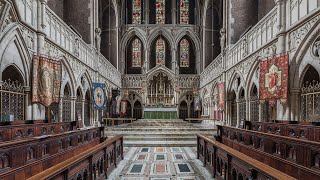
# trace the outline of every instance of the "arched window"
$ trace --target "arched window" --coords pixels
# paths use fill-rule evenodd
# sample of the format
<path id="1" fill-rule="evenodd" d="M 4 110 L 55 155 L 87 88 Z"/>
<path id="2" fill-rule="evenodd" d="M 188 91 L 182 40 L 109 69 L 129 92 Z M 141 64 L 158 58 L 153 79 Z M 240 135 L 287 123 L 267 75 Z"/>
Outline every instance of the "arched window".
<path id="1" fill-rule="evenodd" d="M 189 60 L 190 54 L 189 50 L 190 46 L 189 41 L 186 39 L 182 39 L 180 43 L 180 67 L 189 67 Z"/>
<path id="2" fill-rule="evenodd" d="M 156 24 L 165 24 L 165 0 L 156 0 Z"/>
<path id="3" fill-rule="evenodd" d="M 179 10 L 180 16 L 180 24 L 189 24 L 189 0 L 180 0 L 180 12 Z"/>
<path id="4" fill-rule="evenodd" d="M 142 1 L 140 0 L 132 0 L 132 24 L 141 24 L 142 16 Z"/>
<path id="5" fill-rule="evenodd" d="M 166 60 L 165 53 L 166 53 L 165 50 L 165 41 L 161 38 L 159 38 L 156 43 L 156 65 L 165 65 L 165 58 Z"/>
<path id="6" fill-rule="evenodd" d="M 133 40 L 132 45 L 132 67 L 141 67 L 142 65 L 142 53 L 141 55 L 142 50 L 142 46 L 140 40 L 136 38 L 136 39 Z"/>

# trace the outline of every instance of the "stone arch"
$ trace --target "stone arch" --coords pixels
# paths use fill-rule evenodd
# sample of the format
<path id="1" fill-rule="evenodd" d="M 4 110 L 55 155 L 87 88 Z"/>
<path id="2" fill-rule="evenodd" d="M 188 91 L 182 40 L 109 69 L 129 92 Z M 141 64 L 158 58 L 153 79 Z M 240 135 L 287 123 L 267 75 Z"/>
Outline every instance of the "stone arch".
<path id="1" fill-rule="evenodd" d="M 172 58 L 171 47 L 169 40 L 164 36 L 160 33 L 157 37 L 153 38 L 153 40 L 150 45 L 151 46 L 147 45 L 151 48 L 150 51 L 150 57 L 148 58 L 149 60 L 149 69 L 151 69 L 157 66 L 156 57 L 156 44 L 157 42 L 160 38 L 164 40 L 165 46 L 165 61 L 164 66 L 165 66 L 169 69 L 173 68 L 172 67 Z"/>
<path id="2" fill-rule="evenodd" d="M 181 28 L 177 33 L 177 35 L 174 42 L 175 42 L 175 46 L 173 47 L 178 47 L 179 44 L 183 37 L 188 36 L 190 40 L 191 40 L 194 45 L 196 51 L 199 51 L 201 47 L 200 42 L 201 42 L 199 38 L 194 32 L 191 28 Z"/>
<path id="3" fill-rule="evenodd" d="M 68 83 L 69 83 L 71 94 L 71 96 L 74 96 L 76 93 L 76 79 L 70 64 L 69 63 L 65 56 L 61 56 L 60 59 L 62 63 L 63 67 L 62 68 L 62 77 L 61 90 L 61 94 L 63 94 L 65 85 Z"/>
<path id="4" fill-rule="evenodd" d="M 320 28 L 320 20 L 318 20 L 312 28 L 311 27 L 309 31 L 306 35 L 305 33 L 305 38 L 301 41 L 300 45 L 297 47 L 295 52 L 290 63 L 290 76 L 293 76 L 290 80 L 290 88 L 299 88 L 299 86 L 301 82 L 299 81 L 295 81 L 295 79 L 300 79 L 302 73 L 304 69 L 303 63 L 304 64 L 310 64 L 316 67 L 314 64 L 316 60 L 314 58 L 308 59 L 305 58 L 306 54 L 310 51 L 311 47 L 312 44 L 319 38 Z M 293 41 L 295 40 L 290 40 Z"/>
<path id="5" fill-rule="evenodd" d="M 170 79 L 168 80 L 174 81 L 174 79 L 175 75 L 167 68 L 163 66 L 158 66 L 158 67 L 153 69 L 148 72 L 147 77 L 147 82 L 153 78 L 153 77 L 159 75 L 157 74 L 162 73 L 166 75 L 168 75 L 166 76 Z"/>
<path id="6" fill-rule="evenodd" d="M 15 25 L 5 31 L 3 35 L 0 39 L 1 44 L 0 49 L 0 72 L 1 72 L 10 65 L 14 65 L 20 71 L 23 78 L 24 84 L 24 85 L 29 86 L 30 86 L 30 63 L 32 58 L 29 52 L 22 35 L 17 25 Z M 1 73 L 0 74 L 0 79 L 2 79 L 2 73 Z"/>
<path id="7" fill-rule="evenodd" d="M 319 70 L 315 67 L 309 64 L 308 64 L 304 67 L 304 71 L 303 69 L 301 76 L 299 80 L 300 87 L 303 87 L 303 84 L 306 80 L 306 78 L 310 78 L 314 77 L 316 81 L 317 80 L 320 84 L 320 75 L 319 77 L 320 73 Z M 314 72 L 309 72 L 312 71 Z M 305 77 L 308 76 L 310 77 Z M 310 83 L 312 83 L 311 81 Z M 313 74 L 310 74 L 311 73 Z"/>
<path id="8" fill-rule="evenodd" d="M 244 85 L 246 92 L 246 97 L 250 97 L 250 91 L 252 86 L 255 84 L 259 91 L 259 74 L 260 74 L 259 70 L 260 66 L 259 67 L 260 63 L 260 62 L 257 57 L 255 61 L 251 67 L 246 80 Z M 258 77 L 255 77 L 256 73 L 258 73 Z"/>
<path id="9" fill-rule="evenodd" d="M 242 86 L 243 89 L 245 87 L 244 83 L 244 79 L 240 72 L 236 71 L 234 71 L 232 76 L 231 77 L 229 82 L 228 83 L 227 88 L 227 92 L 231 92 L 233 90 L 235 91 L 237 99 L 238 99 L 239 92 Z M 237 88 L 234 87 L 235 80 L 236 81 L 237 81 L 240 80 L 240 82 L 237 82 Z"/>
<path id="10" fill-rule="evenodd" d="M 146 45 L 147 47 L 151 47 L 152 44 L 160 35 L 164 37 L 168 42 L 170 46 L 170 50 L 171 49 L 174 47 L 175 47 L 174 39 L 173 39 L 171 34 L 165 28 L 160 27 L 156 29 L 152 31 L 152 32 L 148 37 L 147 43 Z"/>
<path id="11" fill-rule="evenodd" d="M 100 19 L 101 37 L 101 48 L 100 50 L 102 55 L 108 59 L 113 66 L 117 67 L 118 40 L 117 25 L 117 20 L 118 16 L 116 14 L 116 10 L 111 1 L 109 6 L 106 1 L 106 3 L 101 5 L 103 6 L 101 9 Z M 105 1 L 101 2 L 102 3 Z"/>

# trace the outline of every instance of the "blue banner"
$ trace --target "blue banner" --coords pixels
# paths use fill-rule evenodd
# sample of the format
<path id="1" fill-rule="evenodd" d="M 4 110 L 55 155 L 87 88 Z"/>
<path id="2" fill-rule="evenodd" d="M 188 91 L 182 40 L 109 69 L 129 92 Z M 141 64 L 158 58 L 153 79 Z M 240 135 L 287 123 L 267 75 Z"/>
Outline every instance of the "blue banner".
<path id="1" fill-rule="evenodd" d="M 93 91 L 92 96 L 93 94 L 94 109 L 99 110 L 105 110 L 106 108 L 107 97 L 106 96 L 105 87 L 106 87 L 104 83 L 93 83 Z"/>

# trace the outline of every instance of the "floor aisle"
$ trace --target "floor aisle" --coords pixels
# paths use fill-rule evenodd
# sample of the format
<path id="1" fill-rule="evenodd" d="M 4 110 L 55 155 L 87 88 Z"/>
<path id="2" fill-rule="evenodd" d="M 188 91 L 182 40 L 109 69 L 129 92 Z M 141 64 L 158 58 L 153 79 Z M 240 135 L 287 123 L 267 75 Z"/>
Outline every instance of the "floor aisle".
<path id="1" fill-rule="evenodd" d="M 117 180 L 208 180 L 213 179 L 211 175 L 202 165 L 200 161 L 196 159 L 196 148 L 182 147 L 132 147 L 128 148 L 125 148 L 125 158 L 111 174 L 108 179 Z"/>

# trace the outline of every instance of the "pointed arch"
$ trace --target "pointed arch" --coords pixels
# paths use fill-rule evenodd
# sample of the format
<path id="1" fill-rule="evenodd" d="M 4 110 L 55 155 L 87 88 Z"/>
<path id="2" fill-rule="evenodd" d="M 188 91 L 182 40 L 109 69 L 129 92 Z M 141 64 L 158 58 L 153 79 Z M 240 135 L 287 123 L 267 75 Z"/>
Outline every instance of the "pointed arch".
<path id="1" fill-rule="evenodd" d="M 183 36 L 179 42 L 178 47 L 178 53 L 177 51 L 178 57 L 178 63 L 180 74 L 196 74 L 196 63 L 197 65 L 196 58 L 196 52 L 194 49 L 194 44 L 190 38 L 188 37 L 190 36 Z"/>
<path id="2" fill-rule="evenodd" d="M 160 34 L 157 38 L 155 38 L 153 42 L 152 41 L 150 59 L 149 64 L 150 62 L 149 68 L 151 69 L 158 65 L 163 65 L 167 67 L 169 69 L 171 69 L 171 49 L 168 41 L 165 37 Z"/>
<path id="3" fill-rule="evenodd" d="M 19 70 L 20 71 L 23 78 L 24 84 L 26 86 L 30 86 L 30 63 L 32 58 L 30 54 L 27 46 L 24 40 L 21 32 L 18 25 L 15 23 L 13 23 L 10 28 L 7 28 L 0 37 L 1 46 L 0 47 L 0 72 L 2 72 L 7 66 L 11 65 L 15 65 Z M 2 79 L 2 73 L 0 73 L 0 79 Z"/>

